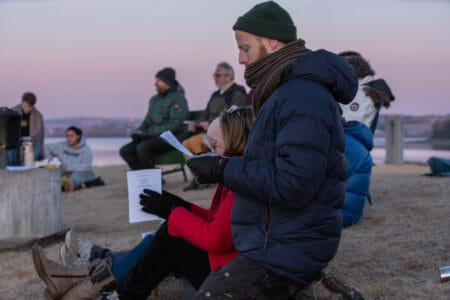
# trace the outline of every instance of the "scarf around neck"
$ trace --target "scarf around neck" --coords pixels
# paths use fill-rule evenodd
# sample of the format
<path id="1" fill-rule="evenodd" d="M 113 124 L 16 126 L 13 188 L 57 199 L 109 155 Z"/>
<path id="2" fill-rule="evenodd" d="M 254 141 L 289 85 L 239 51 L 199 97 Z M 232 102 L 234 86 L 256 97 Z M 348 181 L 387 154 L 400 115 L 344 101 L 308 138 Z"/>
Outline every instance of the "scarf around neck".
<path id="1" fill-rule="evenodd" d="M 246 66 L 245 74 L 244 74 L 247 85 L 254 90 L 254 95 L 253 108 L 256 115 L 263 104 L 275 90 L 280 83 L 283 73 L 288 69 L 302 56 L 310 52 L 310 50 L 305 47 L 305 43 L 301 38 L 299 40 L 289 43 L 279 50 L 273 53 L 266 55 Z"/>

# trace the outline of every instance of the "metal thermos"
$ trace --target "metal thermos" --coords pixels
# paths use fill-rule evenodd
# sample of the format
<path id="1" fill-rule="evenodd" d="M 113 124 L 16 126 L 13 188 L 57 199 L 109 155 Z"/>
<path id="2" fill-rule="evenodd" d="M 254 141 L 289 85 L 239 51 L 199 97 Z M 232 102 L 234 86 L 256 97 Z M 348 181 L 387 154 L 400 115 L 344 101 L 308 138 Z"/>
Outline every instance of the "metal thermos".
<path id="1" fill-rule="evenodd" d="M 445 282 L 450 280 L 450 266 L 439 267 L 440 278 L 441 282 Z"/>
<path id="2" fill-rule="evenodd" d="M 23 165 L 26 166 L 32 166 L 34 162 L 33 141 L 25 141 L 23 142 L 24 152 L 24 158 Z"/>

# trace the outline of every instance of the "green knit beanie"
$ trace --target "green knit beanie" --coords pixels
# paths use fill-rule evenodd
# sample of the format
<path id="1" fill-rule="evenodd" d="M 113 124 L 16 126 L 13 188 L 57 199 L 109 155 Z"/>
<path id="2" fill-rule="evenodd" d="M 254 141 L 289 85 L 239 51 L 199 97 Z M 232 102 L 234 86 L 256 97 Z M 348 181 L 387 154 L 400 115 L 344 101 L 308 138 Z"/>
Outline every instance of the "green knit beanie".
<path id="1" fill-rule="evenodd" d="M 270 38 L 287 43 L 297 40 L 296 28 L 289 13 L 275 2 L 271 1 L 267 1 L 256 5 L 237 20 L 233 27 L 233 30 L 238 30 L 250 33 L 258 36 Z"/>

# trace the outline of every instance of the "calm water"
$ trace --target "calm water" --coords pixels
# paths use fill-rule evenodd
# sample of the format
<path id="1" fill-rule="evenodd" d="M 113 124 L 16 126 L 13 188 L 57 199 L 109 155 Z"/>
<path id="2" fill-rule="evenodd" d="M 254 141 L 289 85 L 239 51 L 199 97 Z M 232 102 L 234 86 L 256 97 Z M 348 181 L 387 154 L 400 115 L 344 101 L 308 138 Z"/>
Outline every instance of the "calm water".
<path id="1" fill-rule="evenodd" d="M 91 137 L 86 140 L 93 152 L 93 164 L 96 166 L 119 165 L 124 163 L 118 153 L 121 146 L 131 141 L 129 137 L 105 138 L 101 138 Z M 431 149 L 428 145 L 423 143 L 427 140 L 424 138 L 405 138 L 404 160 L 408 162 L 425 163 L 428 158 L 432 156 L 436 156 L 450 159 L 450 151 L 441 151 Z M 375 163 L 383 163 L 385 158 L 385 151 L 384 146 L 385 142 L 384 138 L 375 138 L 375 147 L 372 152 L 372 155 Z M 54 143 L 64 140 L 64 138 L 46 138 L 45 143 Z"/>
<path id="2" fill-rule="evenodd" d="M 125 163 L 120 156 L 118 152 L 121 146 L 131 141 L 129 137 L 103 138 L 89 137 L 87 139 L 87 143 L 90 147 L 93 153 L 93 162 L 94 166 L 120 165 Z M 59 142 L 64 140 L 66 138 L 46 138 L 44 143 L 54 143 Z"/>

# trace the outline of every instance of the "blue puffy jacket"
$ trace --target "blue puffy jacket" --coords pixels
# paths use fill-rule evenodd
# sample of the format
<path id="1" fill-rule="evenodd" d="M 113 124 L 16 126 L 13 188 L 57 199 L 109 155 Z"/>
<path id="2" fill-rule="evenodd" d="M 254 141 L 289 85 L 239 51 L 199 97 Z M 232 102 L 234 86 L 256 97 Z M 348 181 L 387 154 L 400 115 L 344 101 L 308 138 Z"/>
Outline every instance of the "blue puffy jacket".
<path id="1" fill-rule="evenodd" d="M 282 276 L 288 277 L 304 285 L 309 284 L 334 256 L 337 250 L 342 230 L 342 215 L 341 208 L 345 198 L 346 166 L 344 152 L 344 137 L 337 101 L 348 104 L 355 95 L 358 83 L 353 70 L 342 58 L 324 50 L 320 50 L 303 55 L 281 79 L 281 83 L 261 107 L 249 136 L 246 148 L 242 157 L 231 157 L 226 165 L 224 173 L 224 184 L 236 193 L 231 218 L 233 241 L 237 250 L 243 255 Z"/>
<path id="2" fill-rule="evenodd" d="M 371 172 L 373 161 L 370 152 L 373 147 L 373 137 L 369 128 L 362 123 L 354 121 L 344 123 L 345 143 L 345 154 L 347 161 L 346 198 L 342 209 L 343 217 L 343 226 L 348 227 L 358 222 L 361 218 L 369 191 Z"/>

